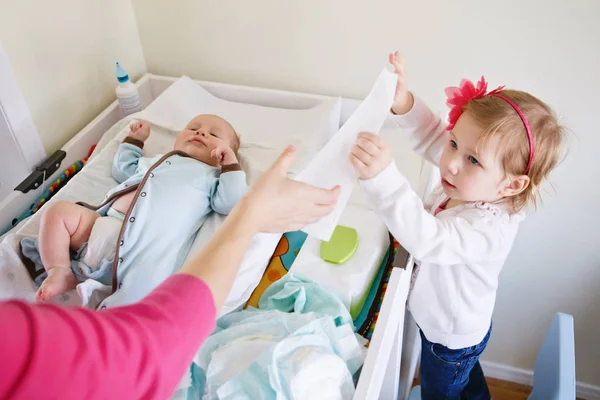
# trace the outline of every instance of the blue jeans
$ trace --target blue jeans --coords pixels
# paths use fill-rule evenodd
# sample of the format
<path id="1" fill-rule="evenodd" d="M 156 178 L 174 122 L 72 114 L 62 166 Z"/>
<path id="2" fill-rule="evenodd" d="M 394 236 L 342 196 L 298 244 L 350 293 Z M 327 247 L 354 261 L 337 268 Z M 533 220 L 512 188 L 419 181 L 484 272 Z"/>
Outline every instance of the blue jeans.
<path id="1" fill-rule="evenodd" d="M 422 400 L 489 400 L 491 396 L 478 359 L 486 347 L 491 333 L 492 327 L 481 342 L 475 346 L 459 349 L 450 349 L 440 344 L 429 342 L 421 331 L 422 346 L 420 372 L 420 379 Z"/>

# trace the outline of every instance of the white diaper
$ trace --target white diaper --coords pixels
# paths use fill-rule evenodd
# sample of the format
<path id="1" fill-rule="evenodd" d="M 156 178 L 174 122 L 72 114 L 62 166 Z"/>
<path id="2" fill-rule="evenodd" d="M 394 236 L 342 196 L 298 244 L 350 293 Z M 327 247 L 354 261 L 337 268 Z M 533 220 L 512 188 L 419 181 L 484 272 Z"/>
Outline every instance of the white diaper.
<path id="1" fill-rule="evenodd" d="M 101 217 L 96 220 L 94 224 L 88 240 L 87 245 L 81 256 L 80 261 L 87 265 L 92 270 L 98 269 L 104 260 L 113 260 L 115 255 L 118 237 L 124 220 L 120 218 L 116 215 L 112 216 Z"/>

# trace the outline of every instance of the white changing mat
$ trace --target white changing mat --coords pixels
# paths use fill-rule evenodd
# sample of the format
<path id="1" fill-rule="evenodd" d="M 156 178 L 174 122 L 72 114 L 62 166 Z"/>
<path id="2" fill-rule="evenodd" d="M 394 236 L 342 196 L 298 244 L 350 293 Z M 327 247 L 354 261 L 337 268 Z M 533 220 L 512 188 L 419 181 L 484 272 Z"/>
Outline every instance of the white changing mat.
<path id="1" fill-rule="evenodd" d="M 100 204 L 108 191 L 116 185 L 111 172 L 112 161 L 122 139 L 127 136 L 130 123 L 135 119 L 144 118 L 152 122 L 152 132 L 144 147 L 145 156 L 169 152 L 172 148 L 178 133 L 172 131 L 181 129 L 195 114 L 215 112 L 214 107 L 198 103 L 198 97 L 192 99 L 189 94 L 194 93 L 206 100 L 214 101 L 207 92 L 191 79 L 184 77 L 174 83 L 144 111 L 125 118 L 107 131 L 100 143 L 100 151 L 95 152 L 88 163 L 51 201 L 63 200 L 72 202 L 81 201 L 91 204 Z M 338 129 L 341 100 L 331 99 L 309 110 L 282 110 L 249 105 L 249 112 L 262 112 L 261 124 L 273 123 L 262 130 L 270 129 L 285 137 L 287 132 L 291 142 L 303 138 L 303 143 L 297 144 L 304 163 Z M 42 211 L 28 219 L 0 243 L 0 299 L 18 298 L 30 301 L 35 300 L 35 287 L 18 256 L 19 243 L 22 237 L 37 237 Z M 241 264 L 232 289 L 220 314 L 225 314 L 239 307 L 245 303 L 260 280 L 267 264 L 280 238 L 281 234 L 259 234 L 253 240 Z M 285 144 L 264 143 L 259 145 L 260 158 L 251 138 L 244 142 L 244 131 L 242 131 L 242 148 L 240 152 L 240 160 L 250 179 L 256 178 L 264 168 L 278 156 Z M 197 253 L 226 218 L 213 212 L 205 222 L 192 245 L 188 258 Z M 91 292 L 98 289 L 98 282 L 89 280 L 78 285 L 78 289 L 53 300 L 59 304 L 72 305 L 86 305 L 82 301 L 90 298 Z M 295 118 L 304 122 L 298 126 L 293 124 Z M 277 117 L 278 113 L 284 115 L 275 122 L 271 116 Z M 286 121 L 292 125 L 283 132 Z M 238 114 L 237 130 L 242 123 Z M 152 110 L 161 110 L 157 118 Z M 244 106 L 239 102 L 237 108 Z"/>

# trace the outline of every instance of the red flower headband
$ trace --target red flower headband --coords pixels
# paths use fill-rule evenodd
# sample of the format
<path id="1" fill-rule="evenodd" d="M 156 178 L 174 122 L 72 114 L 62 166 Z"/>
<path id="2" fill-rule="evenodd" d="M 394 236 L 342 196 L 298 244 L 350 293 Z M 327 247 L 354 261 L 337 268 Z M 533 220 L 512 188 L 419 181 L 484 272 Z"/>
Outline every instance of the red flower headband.
<path id="1" fill-rule="evenodd" d="M 488 85 L 483 75 L 476 86 L 470 81 L 466 79 L 462 79 L 459 87 L 449 87 L 445 89 L 447 100 L 446 105 L 451 108 L 448 116 L 449 124 L 446 129 L 449 130 L 453 129 L 456 123 L 463 112 L 462 107 L 472 100 L 481 98 L 487 95 L 500 98 L 513 107 L 521 119 L 525 127 L 528 136 L 530 152 L 528 164 L 523 173 L 525 175 L 529 172 L 533 160 L 534 152 L 534 143 L 530 127 L 525 116 L 516 104 L 508 98 L 498 93 L 505 87 L 501 86 L 491 91 L 486 93 Z"/>

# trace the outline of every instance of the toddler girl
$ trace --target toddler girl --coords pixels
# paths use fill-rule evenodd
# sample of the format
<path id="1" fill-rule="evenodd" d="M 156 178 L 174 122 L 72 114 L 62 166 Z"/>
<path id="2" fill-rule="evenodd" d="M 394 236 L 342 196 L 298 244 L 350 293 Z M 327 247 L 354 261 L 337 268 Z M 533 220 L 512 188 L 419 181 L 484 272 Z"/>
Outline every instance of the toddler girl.
<path id="1" fill-rule="evenodd" d="M 427 106 L 407 90 L 405 68 L 399 52 L 395 52 L 388 57 L 399 79 L 391 112 L 399 127 L 409 135 L 413 148 L 440 169 L 441 185 L 424 204 L 395 165 L 389 148 L 375 134 L 361 133 L 350 154 L 351 160 L 359 174 L 362 186 L 392 234 L 416 260 L 408 306 L 420 329 L 422 344 L 420 379 L 423 399 L 489 399 L 490 395 L 478 360 L 489 339 L 499 273 L 511 249 L 519 224 L 525 217 L 524 208 L 530 204 L 535 205 L 540 185 L 559 160 L 564 131 L 550 107 L 530 94 L 501 87 L 489 92 L 483 76 L 477 85 L 464 79 L 459 86 L 446 89 L 450 109 L 448 126 L 435 116 Z"/>

